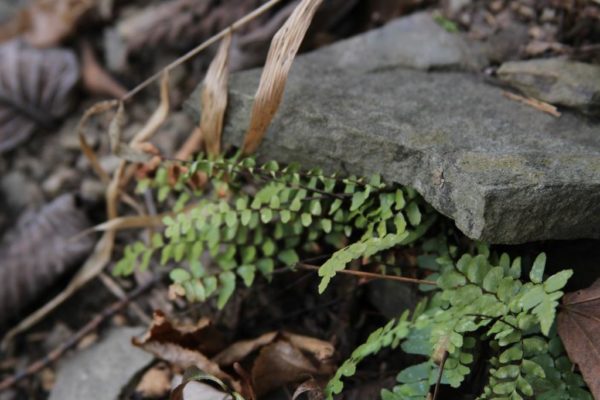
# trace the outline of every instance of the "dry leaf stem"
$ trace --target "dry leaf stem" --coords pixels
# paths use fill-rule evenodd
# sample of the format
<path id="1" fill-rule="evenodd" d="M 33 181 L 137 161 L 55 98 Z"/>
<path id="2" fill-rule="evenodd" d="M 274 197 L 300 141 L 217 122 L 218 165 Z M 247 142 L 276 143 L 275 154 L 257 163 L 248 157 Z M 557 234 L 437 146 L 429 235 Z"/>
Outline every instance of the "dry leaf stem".
<path id="1" fill-rule="evenodd" d="M 362 278 L 373 279 L 382 279 L 398 281 L 408 283 L 430 285 L 437 285 L 436 281 L 424 280 L 400 276 L 392 275 L 388 275 L 368 272 L 351 270 L 342 270 L 337 273 L 357 276 Z M 313 271 L 318 271 L 320 267 L 314 265 L 303 263 L 297 263 L 295 266 L 296 268 Z"/>

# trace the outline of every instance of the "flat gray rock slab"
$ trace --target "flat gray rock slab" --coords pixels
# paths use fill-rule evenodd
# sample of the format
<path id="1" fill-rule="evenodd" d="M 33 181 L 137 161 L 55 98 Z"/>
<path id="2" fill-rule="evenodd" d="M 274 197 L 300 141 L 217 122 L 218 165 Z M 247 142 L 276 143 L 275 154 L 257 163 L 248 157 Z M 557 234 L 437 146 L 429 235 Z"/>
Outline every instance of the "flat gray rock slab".
<path id="1" fill-rule="evenodd" d="M 118 328 L 111 331 L 96 344 L 89 348 L 77 353 L 72 357 L 63 361 L 60 365 L 56 383 L 50 394 L 50 400 L 117 400 L 124 386 L 128 384 L 133 376 L 152 361 L 153 356 L 136 347 L 131 344 L 131 338 L 144 332 L 144 328 Z"/>
<path id="2" fill-rule="evenodd" d="M 385 59 L 379 69 L 375 58 L 366 59 L 366 68 L 339 61 L 343 52 L 334 46 L 297 58 L 293 67 L 282 104 L 259 151 L 259 155 L 283 162 L 297 161 L 307 167 L 320 166 L 327 170 L 360 175 L 380 173 L 388 180 L 414 187 L 440 212 L 454 219 L 458 228 L 470 237 L 494 243 L 518 243 L 547 239 L 600 238 L 600 124 L 568 112 L 557 118 L 506 98 L 500 89 L 467 72 L 449 71 L 429 72 L 403 68 L 406 63 Z M 224 142 L 239 146 L 247 127 L 254 94 L 261 72 L 253 70 L 233 75 L 230 84 L 229 107 L 225 123 Z M 366 35 L 388 35 L 395 34 L 389 27 Z M 196 92 L 188 104 L 194 108 L 198 104 Z M 427 41 L 415 40 L 411 46 L 427 46 Z M 376 50 L 357 49 L 358 53 L 377 54 Z M 377 41 L 365 40 L 365 46 L 377 46 Z"/>

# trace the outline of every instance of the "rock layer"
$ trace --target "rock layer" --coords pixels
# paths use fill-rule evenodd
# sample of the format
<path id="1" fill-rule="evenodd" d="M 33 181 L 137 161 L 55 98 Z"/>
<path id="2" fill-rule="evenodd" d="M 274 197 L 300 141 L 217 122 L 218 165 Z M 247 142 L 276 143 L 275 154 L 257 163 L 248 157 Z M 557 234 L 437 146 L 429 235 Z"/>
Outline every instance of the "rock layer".
<path id="1" fill-rule="evenodd" d="M 472 65 L 473 55 L 462 50 L 462 45 L 453 47 L 452 62 L 440 61 L 437 55 L 424 62 L 419 48 L 428 46 L 427 34 L 403 35 L 406 28 L 402 19 L 383 28 L 297 58 L 287 85 L 284 100 L 259 151 L 259 155 L 285 162 L 296 161 L 308 167 L 319 166 L 327 170 L 362 175 L 381 173 L 386 179 L 414 187 L 440 212 L 454 219 L 458 228 L 470 237 L 494 243 L 517 243 L 547 239 L 600 238 L 600 124 L 568 112 L 556 118 L 506 98 L 500 89 L 467 72 L 454 71 L 454 66 Z M 227 144 L 241 145 L 261 71 L 253 70 L 231 76 L 229 105 L 223 138 Z M 460 38 L 444 32 L 447 38 L 440 41 L 465 43 Z M 197 92 L 188 104 L 193 108 L 197 103 Z M 434 71 L 430 72 L 405 68 L 407 66 Z M 394 53 L 389 49 L 399 42 Z"/>

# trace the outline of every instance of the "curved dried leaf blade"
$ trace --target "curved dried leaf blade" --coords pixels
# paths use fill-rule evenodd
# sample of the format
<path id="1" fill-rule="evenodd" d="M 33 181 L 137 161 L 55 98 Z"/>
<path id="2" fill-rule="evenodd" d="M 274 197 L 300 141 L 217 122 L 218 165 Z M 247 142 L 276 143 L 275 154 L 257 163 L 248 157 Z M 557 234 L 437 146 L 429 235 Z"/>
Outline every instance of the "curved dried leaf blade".
<path id="1" fill-rule="evenodd" d="M 75 55 L 72 51 L 64 49 L 49 49 L 43 50 L 30 48 L 19 40 L 14 40 L 0 46 L 0 153 L 10 150 L 28 138 L 37 127 L 49 127 L 58 119 L 64 116 L 70 107 L 73 90 L 79 78 L 79 66 Z"/>
<path id="2" fill-rule="evenodd" d="M 563 299 L 563 310 L 559 313 L 557 321 L 558 332 L 571 361 L 578 366 L 594 398 L 600 398 L 600 362 L 600 279 L 589 288 L 565 295 Z"/>
<path id="3" fill-rule="evenodd" d="M 3 263 L 0 267 L 0 325 L 24 309 L 58 279 L 72 266 L 92 250 L 95 240 L 92 236 L 81 237 L 73 241 L 73 237 L 91 225 L 86 215 L 77 205 L 75 197 L 69 193 L 59 197 L 35 214 L 28 214 L 22 217 L 16 230 L 7 234 L 8 240 L 0 246 L 0 259 Z"/>
<path id="4" fill-rule="evenodd" d="M 228 89 L 227 91 L 228 80 L 229 50 L 231 46 L 231 32 L 223 38 L 216 56 L 210 65 L 203 83 L 201 102 L 202 115 L 200 125 L 200 131 L 203 136 L 207 153 L 211 155 L 218 155 L 220 151 L 220 147 L 221 135 L 223 127 L 223 120 L 227 104 Z"/>
<path id="5" fill-rule="evenodd" d="M 242 150 L 244 154 L 254 153 L 260 144 L 281 102 L 290 68 L 313 17 L 322 0 L 302 0 L 285 23 L 276 34 L 273 39 L 261 77 L 252 110 L 250 124 L 243 143 Z"/>

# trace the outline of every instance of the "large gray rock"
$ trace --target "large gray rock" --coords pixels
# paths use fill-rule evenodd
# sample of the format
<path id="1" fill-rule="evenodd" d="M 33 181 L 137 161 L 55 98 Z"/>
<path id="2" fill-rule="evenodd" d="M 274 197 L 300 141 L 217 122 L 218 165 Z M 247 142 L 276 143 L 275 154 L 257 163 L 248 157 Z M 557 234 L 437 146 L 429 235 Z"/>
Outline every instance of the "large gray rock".
<path id="1" fill-rule="evenodd" d="M 87 349 L 75 354 L 72 358 L 64 360 L 59 369 L 57 380 L 50 394 L 49 400 L 117 400 L 124 386 L 128 384 L 132 377 L 152 361 L 153 356 L 136 347 L 131 344 L 131 338 L 142 333 L 143 328 L 118 328 L 113 330 L 98 343 Z"/>
<path id="2" fill-rule="evenodd" d="M 540 59 L 524 61 L 505 62 L 498 70 L 498 75 L 502 80 L 519 89 L 527 95 L 550 103 L 579 109 L 587 113 L 600 114 L 600 66 L 582 63 L 558 58 L 552 59 Z"/>
<path id="3" fill-rule="evenodd" d="M 472 238 L 498 243 L 518 243 L 543 239 L 568 239 L 586 237 L 600 237 L 600 125 L 567 112 L 558 119 L 506 98 L 500 89 L 487 84 L 475 76 L 461 72 L 427 72 L 402 68 L 392 59 L 364 58 L 365 69 L 356 60 L 351 69 L 340 59 L 345 53 L 334 46 L 297 58 L 290 76 L 283 102 L 258 153 L 284 162 L 297 161 L 308 167 L 319 166 L 328 170 L 361 175 L 380 173 L 387 179 L 414 187 L 439 211 L 455 220 L 459 229 Z M 226 118 L 224 137 L 226 143 L 240 145 L 247 126 L 254 94 L 261 71 L 254 70 L 232 75 L 228 114 Z M 395 32 L 388 27 L 366 35 L 380 35 L 383 43 Z M 359 48 L 355 52 L 375 55 L 378 50 Z M 428 42 L 414 41 L 409 47 L 427 46 Z M 366 40 L 365 46 L 378 46 L 379 42 Z M 197 104 L 197 93 L 189 103 L 192 108 Z"/>
<path id="4" fill-rule="evenodd" d="M 404 18 L 394 20 L 381 28 L 338 42 L 333 46 L 329 46 L 311 54 L 312 71 L 319 74 L 324 72 L 341 69 L 353 69 L 358 72 L 368 72 L 374 70 L 402 66 L 424 70 L 439 69 L 481 69 L 488 64 L 484 48 L 475 42 L 469 41 L 460 35 L 447 32 L 426 13 L 416 13 Z M 304 68 L 310 68 L 310 63 L 305 63 Z"/>

